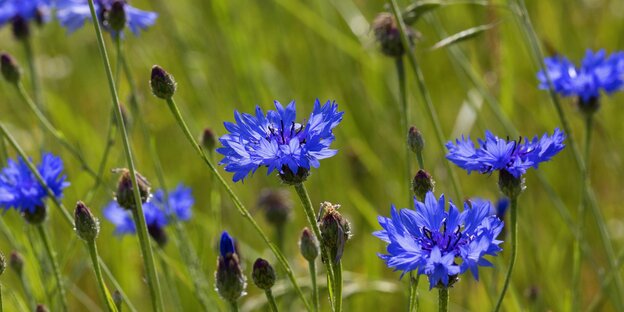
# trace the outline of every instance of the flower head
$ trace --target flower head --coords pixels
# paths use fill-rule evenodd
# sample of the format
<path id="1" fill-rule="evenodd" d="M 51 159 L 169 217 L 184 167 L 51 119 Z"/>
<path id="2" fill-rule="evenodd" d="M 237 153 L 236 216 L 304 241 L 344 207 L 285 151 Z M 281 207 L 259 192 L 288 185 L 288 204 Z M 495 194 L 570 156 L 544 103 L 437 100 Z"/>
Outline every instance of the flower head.
<path id="1" fill-rule="evenodd" d="M 157 13 L 140 10 L 131 6 L 124 1 L 120 0 L 95 0 L 94 3 L 96 12 L 105 30 L 116 36 L 118 32 L 109 24 L 108 15 L 112 8 L 114 3 L 122 4 L 125 15 L 125 26 L 130 29 L 135 36 L 138 36 L 141 30 L 145 30 L 154 24 L 158 15 Z M 70 33 L 73 32 L 84 25 L 85 21 L 91 20 L 91 15 L 89 5 L 87 0 L 58 0 L 56 6 L 57 12 L 57 16 L 62 26 L 66 28 Z"/>
<path id="2" fill-rule="evenodd" d="M 544 60 L 546 65 L 546 72 L 542 71 L 538 72 L 537 76 L 540 82 L 540 88 L 545 90 L 549 89 L 548 76 L 556 92 L 564 96 L 575 96 L 580 98 L 582 103 L 587 103 L 597 99 L 602 91 L 609 94 L 621 89 L 624 83 L 624 53 L 620 52 L 607 55 L 604 49 L 594 53 L 588 49 L 579 67 L 576 66 L 566 58 L 562 56 L 549 57 Z"/>
<path id="3" fill-rule="evenodd" d="M 477 171 L 481 173 L 491 173 L 494 171 L 505 171 L 514 177 L 519 178 L 531 167 L 537 168 L 540 163 L 550 160 L 553 156 L 560 152 L 564 147 L 565 134 L 556 128 L 552 136 L 545 134 L 540 138 L 536 136 L 531 140 L 525 139 L 523 144 L 521 137 L 518 141 L 512 141 L 499 138 L 487 130 L 485 140 L 478 139 L 479 147 L 477 148 L 469 138 L 462 138 L 446 144 L 448 150 L 447 159 L 470 173 L 472 171 Z"/>
<path id="4" fill-rule="evenodd" d="M 236 123 L 228 122 L 224 123 L 226 129 L 230 132 L 219 139 L 224 146 L 216 150 L 224 156 L 220 164 L 225 165 L 225 170 L 234 173 L 233 181 L 239 181 L 263 166 L 268 167 L 268 174 L 277 170 L 285 183 L 299 183 L 306 179 L 311 167 L 319 168 L 319 160 L 334 156 L 338 151 L 329 148 L 335 138 L 332 130 L 339 124 L 343 116 L 343 112 L 338 111 L 335 102 L 328 102 L 322 106 L 317 99 L 313 111 L 305 124 L 296 122 L 296 111 L 294 101 L 284 108 L 279 102 L 275 102 L 275 110 L 269 110 L 265 115 L 261 108 L 257 106 L 255 116 L 250 114 L 235 112 Z"/>
<path id="5" fill-rule="evenodd" d="M 36 208 L 45 206 L 45 200 L 48 196 L 46 189 L 37 179 L 35 175 L 31 172 L 27 164 L 21 157 L 16 160 L 9 159 L 7 166 L 0 171 L 0 207 L 7 209 L 13 208 L 21 212 L 29 212 L 34 213 Z M 56 198 L 62 198 L 63 194 L 63 189 L 70 185 L 63 173 L 63 163 L 60 158 L 50 153 L 44 153 L 41 161 L 37 168 L 37 170 L 47 185 L 54 194 Z"/>
<path id="6" fill-rule="evenodd" d="M 387 243 L 387 254 L 379 254 L 389 267 L 406 273 L 412 271 L 422 274 L 428 275 L 431 289 L 436 286 L 447 287 L 453 284 L 457 279 L 458 275 L 470 270 L 475 278 L 478 279 L 478 266 L 491 266 L 490 262 L 485 259 L 486 255 L 495 256 L 501 249 L 498 245 L 502 242 L 496 239 L 503 226 L 503 222 L 490 214 L 491 203 L 487 201 L 478 201 L 471 204 L 464 203 L 464 210 L 460 213 L 454 204 L 450 201 L 448 212 L 445 208 L 446 202 L 443 194 L 437 201 L 432 192 L 428 192 L 423 203 L 414 199 L 415 210 L 409 209 L 398 210 L 392 205 L 390 218 L 378 217 L 379 222 L 383 229 L 373 234 Z"/>
<path id="7" fill-rule="evenodd" d="M 2 0 L 0 3 L 0 27 L 10 22 L 14 22 L 17 20 L 28 22 L 33 20 L 39 23 L 47 22 L 50 16 L 49 12 L 52 5 L 52 0 Z"/>

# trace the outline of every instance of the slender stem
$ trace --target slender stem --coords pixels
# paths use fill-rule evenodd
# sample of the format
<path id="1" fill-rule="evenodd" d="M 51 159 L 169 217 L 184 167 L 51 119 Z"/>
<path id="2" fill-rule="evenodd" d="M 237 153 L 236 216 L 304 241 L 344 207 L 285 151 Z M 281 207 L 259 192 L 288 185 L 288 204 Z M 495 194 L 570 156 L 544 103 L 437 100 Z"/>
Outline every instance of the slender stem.
<path id="1" fill-rule="evenodd" d="M 73 229 L 74 225 L 73 219 L 66 208 L 46 183 L 36 167 L 12 135 L 9 133 L 4 124 L 0 123 L 0 132 L 2 133 L 3 137 L 7 139 L 11 145 L 17 152 L 20 157 L 24 160 L 31 173 L 35 176 L 37 180 L 44 188 L 49 198 L 50 198 L 61 214 L 65 223 Z M 123 290 L 102 259 L 98 256 L 98 260 L 102 268 L 108 277 L 117 289 L 124 297 L 131 311 L 136 312 L 137 310 L 127 298 L 128 298 Z"/>
<path id="2" fill-rule="evenodd" d="M 428 116 L 434 127 L 437 144 L 441 152 L 444 153 L 445 149 L 445 139 L 436 110 L 425 84 L 423 74 L 418 64 L 414 51 L 408 48 L 407 53 L 408 59 L 417 79 L 418 88 L 423 99 Z M 406 26 L 402 17 L 398 6 L 396 0 L 390 0 L 393 13 L 398 24 L 401 35 L 401 40 L 404 47 L 410 47 L 410 43 L 406 31 Z M 464 198 L 458 180 L 458 178 L 449 161 L 443 161 L 444 164 L 449 174 L 456 197 L 457 198 Z"/>
<path id="3" fill-rule="evenodd" d="M 233 312 L 238 312 L 239 310 L 238 303 L 235 301 L 231 301 L 229 302 L 230 306 L 230 310 Z"/>
<path id="4" fill-rule="evenodd" d="M 42 224 L 40 224 L 35 227 L 37 227 L 37 231 L 44 245 L 45 250 L 49 261 L 52 267 L 60 298 L 61 308 L 62 311 L 68 311 L 65 288 L 57 261 L 54 252 L 52 248 L 47 234 Z"/>
<path id="5" fill-rule="evenodd" d="M 141 247 L 144 263 L 147 273 L 147 282 L 149 287 L 153 308 L 157 311 L 164 311 L 163 304 L 159 282 L 155 267 L 153 254 L 147 230 L 146 222 L 143 210 L 141 197 L 136 177 L 136 171 L 131 148 L 123 116 L 121 105 L 119 101 L 118 95 L 104 41 L 95 9 L 93 0 L 89 0 L 89 5 L 93 24 L 95 28 L 96 35 L 100 52 L 107 76 L 110 92 L 116 109 L 117 121 L 122 133 L 123 145 L 125 154 L 131 177 L 135 200 L 135 206 L 133 210 L 134 218 L 137 225 L 137 232 Z"/>
<path id="6" fill-rule="evenodd" d="M 500 310 L 506 292 L 510 283 L 513 270 L 516 261 L 517 253 L 517 237 L 518 233 L 517 226 L 517 197 L 515 197 L 510 199 L 510 221 L 511 243 L 511 257 L 509 266 L 506 275 L 504 283 L 503 288 L 498 298 L 496 306 L 494 310 L 496 312 Z"/>
<path id="7" fill-rule="evenodd" d="M 30 97 L 23 86 L 21 82 L 18 82 L 14 85 L 23 101 L 27 104 L 28 108 L 32 111 L 43 128 L 67 150 L 79 161 L 83 169 L 90 175 L 97 180 L 98 178 L 97 174 L 90 167 L 79 151 L 72 145 L 69 142 L 65 137 L 62 132 L 55 128 L 45 115 Z"/>
<path id="8" fill-rule="evenodd" d="M 405 71 L 403 56 L 395 57 L 395 63 L 396 67 L 399 86 L 400 99 L 402 111 L 401 112 L 401 130 L 400 132 L 401 136 L 405 136 L 408 130 L 409 124 L 409 118 L 407 98 L 407 93 Z M 408 191 L 408 203 L 412 200 L 411 179 L 412 174 L 411 170 L 410 151 L 409 147 L 406 143 L 404 147 L 405 151 L 405 171 L 406 175 L 405 179 Z"/>
<path id="9" fill-rule="evenodd" d="M 105 304 L 109 312 L 118 312 L 117 308 L 103 279 L 100 266 L 98 260 L 98 254 L 97 247 L 95 241 L 86 242 L 92 262 L 94 271 L 95 272 L 101 297 Z"/>
<path id="10" fill-rule="evenodd" d="M 217 224 L 222 224 L 221 201 L 221 195 L 218 188 L 216 187 L 217 183 L 217 178 L 214 174 L 210 178 L 210 208 L 213 218 Z M 214 153 L 214 149 L 208 152 L 210 158 L 214 163 L 216 160 Z M 217 235 L 219 230 L 215 227 L 213 231 L 213 235 Z M 283 247 L 278 245 L 278 247 L 281 251 Z"/>
<path id="11" fill-rule="evenodd" d="M 409 275 L 410 281 L 409 302 L 409 312 L 413 312 L 418 311 L 418 292 L 419 274 L 415 277 L 413 276 L 413 272 L 410 272 L 410 277 Z"/>
<path id="12" fill-rule="evenodd" d="M 343 287 L 342 268 L 342 263 L 343 262 L 339 261 L 333 264 L 334 274 L 334 312 L 342 312 L 342 291 Z"/>
<path id="13" fill-rule="evenodd" d="M 35 101 L 37 106 L 41 109 L 43 109 L 43 101 L 39 79 L 38 72 L 36 67 L 34 55 L 30 39 L 22 40 L 24 47 L 30 74 L 31 83 L 35 97 Z"/>
<path id="14" fill-rule="evenodd" d="M 328 289 L 330 293 L 330 300 L 334 305 L 336 297 L 335 290 L 335 272 L 333 268 L 333 259 L 331 259 L 330 254 L 323 242 L 316 215 L 313 209 L 310 197 L 303 183 L 299 183 L 294 186 L 297 193 L 303 205 L 305 214 L 309 224 L 318 240 L 320 242 L 320 246 L 323 263 L 325 264 L 327 273 L 328 283 Z"/>
<path id="15" fill-rule="evenodd" d="M 272 293 L 271 289 L 266 289 L 265 292 L 270 309 L 273 312 L 278 312 L 278 308 L 274 297 Z"/>
<path id="16" fill-rule="evenodd" d="M 3 304 L 2 289 L 2 285 L 0 282 L 0 312 L 3 312 Z"/>
<path id="17" fill-rule="evenodd" d="M 164 284 L 167 285 L 165 291 L 169 293 L 170 305 L 176 307 L 182 307 L 180 296 L 178 290 L 178 288 L 172 275 L 172 270 L 167 269 L 169 266 L 165 257 L 164 250 L 159 246 L 156 251 L 157 255 L 160 261 L 161 271 L 164 276 Z M 169 300 L 166 301 L 169 302 Z"/>
<path id="18" fill-rule="evenodd" d="M 23 272 L 19 272 L 19 278 L 22 285 L 23 291 L 24 289 L 24 294 L 28 302 L 29 306 L 29 308 L 34 310 L 37 304 L 30 285 L 28 280 Z"/>
<path id="19" fill-rule="evenodd" d="M 617 262 L 616 255 L 611 240 L 609 232 L 606 226 L 605 220 L 599 207 L 594 193 L 589 184 L 585 183 L 582 191 L 587 198 L 593 215 L 598 227 L 603 248 L 605 249 L 611 271 L 617 272 Z M 532 54 L 538 63 L 541 70 L 547 73 L 544 59 L 544 55 L 539 44 L 539 40 L 531 22 L 524 0 L 515 0 L 517 9 L 516 14 L 528 40 Z M 580 172 L 583 172 L 587 163 L 582 158 L 578 146 L 572 136 L 571 128 L 554 88 L 550 77 L 546 75 L 550 87 L 549 93 L 565 132 L 568 137 L 567 141 L 572 150 L 576 164 Z M 617 310 L 624 310 L 624 304 L 622 300 L 624 297 L 624 280 L 621 274 L 615 274 L 615 283 L 618 293 L 612 296 Z"/>
<path id="20" fill-rule="evenodd" d="M 439 311 L 442 312 L 446 312 L 448 311 L 449 297 L 449 292 L 448 288 L 444 287 L 443 288 L 439 288 Z"/>
<path id="21" fill-rule="evenodd" d="M 307 310 L 311 312 L 311 308 L 297 282 L 293 272 L 286 258 L 276 246 L 271 241 L 257 223 L 249 211 L 243 204 L 225 180 L 220 174 L 217 169 L 199 144 L 189 129 L 181 115 L 173 98 L 167 99 L 168 105 L 178 124 L 182 129 L 187 139 L 208 167 L 211 172 L 226 191 L 242 216 L 251 223 L 254 228 L 265 242 L 282 266 L 295 290 L 302 301 Z"/>
<path id="22" fill-rule="evenodd" d="M 320 307 L 319 300 L 319 296 L 317 282 L 316 262 L 314 260 L 308 262 L 309 270 L 311 279 L 311 283 L 313 294 L 313 300 L 314 312 L 318 312 Z"/>
<path id="23" fill-rule="evenodd" d="M 98 188 L 102 183 L 103 179 L 102 179 L 110 153 L 111 149 L 114 144 L 114 139 L 116 135 L 117 126 L 115 120 L 115 116 L 114 109 L 111 109 L 108 126 L 107 133 L 104 150 L 98 166 L 97 176 L 98 178 L 90 189 L 85 197 L 85 202 L 90 202 L 95 194 Z"/>

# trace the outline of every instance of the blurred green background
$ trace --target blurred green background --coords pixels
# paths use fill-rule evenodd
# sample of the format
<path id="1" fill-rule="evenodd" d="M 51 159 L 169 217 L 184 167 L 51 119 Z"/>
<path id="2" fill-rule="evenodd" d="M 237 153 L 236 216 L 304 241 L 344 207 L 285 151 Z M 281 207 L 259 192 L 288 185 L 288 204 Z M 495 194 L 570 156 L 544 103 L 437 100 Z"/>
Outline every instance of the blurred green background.
<path id="1" fill-rule="evenodd" d="M 151 96 L 148 83 L 151 65 L 159 64 L 173 74 L 178 82 L 177 102 L 192 130 L 198 135 L 205 126 L 223 135 L 222 121 L 233 121 L 233 109 L 249 112 L 257 105 L 270 110 L 274 99 L 285 103 L 296 99 L 300 117 L 308 115 L 315 99 L 336 100 L 346 116 L 336 131 L 338 155 L 323 161 L 320 169 L 313 171 L 307 183 L 314 205 L 327 201 L 342 204 L 341 212 L 351 221 L 354 235 L 345 248 L 345 311 L 405 310 L 407 305 L 407 278 L 401 281 L 375 254 L 385 252 L 385 244 L 370 234 L 379 228 L 376 215 L 388 215 L 391 203 L 406 208 L 408 195 L 404 180 L 405 131 L 400 128 L 401 117 L 394 61 L 380 54 L 369 27 L 376 14 L 385 10 L 385 1 L 343 0 L 308 1 L 294 0 L 244 1 L 221 0 L 151 1 L 134 0 L 131 5 L 160 13 L 157 24 L 139 37 L 128 35 L 122 43 L 137 86 L 139 105 L 161 159 L 169 188 L 181 182 L 191 186 L 195 195 L 194 218 L 186 226 L 212 290 L 217 234 L 226 229 L 241 242 L 244 270 L 249 276 L 254 259 L 259 255 L 275 263 L 274 257 L 225 195 L 222 202 L 223 220 L 208 217 L 211 177 L 173 119 L 164 102 Z M 457 45 L 479 81 L 524 137 L 550 132 L 561 125 L 547 93 L 537 88 L 537 65 L 531 57 L 527 43 L 505 2 L 493 1 L 489 6 L 462 4 L 442 6 L 413 25 L 423 35 L 415 50 L 448 140 L 463 134 L 481 137 L 486 128 L 503 137 L 508 135 L 484 100 L 484 94 L 477 89 L 446 49 L 430 50 L 444 32 L 450 34 L 479 25 L 498 22 L 495 28 Z M 570 149 L 539 168 L 566 206 L 559 210 L 531 170 L 526 176 L 527 191 L 519 199 L 520 250 L 514 277 L 504 305 L 506 311 L 569 311 L 573 235 L 561 212 L 574 216 L 580 199 L 579 178 Z M 105 143 L 111 100 L 92 25 L 69 35 L 54 21 L 35 31 L 33 42 L 45 92 L 46 108 L 51 120 L 82 152 L 90 165 L 97 168 Z M 587 49 L 620 50 L 624 43 L 624 2 L 616 0 L 527 1 L 536 30 L 549 54 L 559 52 L 578 62 Z M 592 181 L 617 253 L 624 247 L 624 222 L 621 211 L 624 140 L 621 105 L 624 95 L 604 96 L 597 120 L 590 167 Z M 94 183 L 67 152 L 40 130 L 36 120 L 10 85 L 0 82 L 0 119 L 36 160 L 43 149 L 63 156 L 71 186 L 65 191 L 64 203 L 70 208 L 88 192 Z M 52 206 L 49 227 L 66 282 L 72 311 L 97 311 L 100 302 L 86 249 Z M 150 309 L 149 294 L 141 276 L 143 268 L 136 236 L 115 237 L 111 223 L 101 219 L 100 253 L 139 311 Z M 501 285 L 509 255 L 505 250 L 494 262 L 495 268 L 481 268 L 479 283 L 466 273 L 450 292 L 451 311 L 483 311 L 491 309 Z M 12 210 L 0 217 L 13 238 L 0 234 L 0 249 L 7 255 L 18 246 L 28 260 L 26 269 L 40 301 L 47 302 L 40 281 L 42 277 L 53 288 L 49 270 L 41 272 L 36 264 L 44 255 L 33 230 Z M 407 69 L 410 123 L 420 128 L 426 140 L 425 165 L 436 181 L 436 194 L 445 193 L 456 202 L 444 165 L 444 152 L 436 146 L 433 128 L 426 115 L 412 70 Z M 168 309 L 180 304 L 186 312 L 200 307 L 190 291 L 191 283 L 173 242 L 155 256 Z M 586 231 L 593 258 L 583 261 L 583 308 L 598 296 L 607 263 L 593 218 L 588 214 Z M 262 188 L 281 188 L 279 178 L 261 171 L 233 187 L 269 235 L 274 232 L 255 205 Z M 299 231 L 307 224 L 299 201 L 293 192 L 294 214 L 286 229 L 285 251 L 302 284 L 308 284 L 307 265 L 298 252 Z M 466 196 L 498 200 L 497 176 L 469 175 L 454 167 Z M 140 128 L 131 123 L 131 138 L 139 171 L 158 187 L 156 173 Z M 14 273 L 8 271 L 2 277 L 6 311 L 18 310 L 15 298 L 23 292 Z M 111 199 L 117 176 L 106 170 L 106 184 L 88 204 L 100 218 L 103 206 Z M 26 70 L 23 49 L 12 37 L 8 26 L 0 31 L 0 49 L 13 54 Z M 278 298 L 284 311 L 303 310 L 282 273 Z M 581 119 L 571 99 L 562 100 L 578 143 L 583 134 Z M 248 293 L 242 300 L 243 309 L 256 310 L 264 303 L 264 296 L 249 280 Z M 437 291 L 428 291 L 426 279 L 421 279 L 420 298 L 423 312 L 437 308 Z M 116 138 L 107 169 L 126 166 L 120 139 Z M 121 102 L 126 102 L 130 91 L 127 80 L 122 78 L 119 86 Z M 115 60 L 112 42 L 106 37 L 113 64 Z M 615 310 L 608 301 L 599 310 Z M 219 302 L 214 291 L 209 296 Z"/>

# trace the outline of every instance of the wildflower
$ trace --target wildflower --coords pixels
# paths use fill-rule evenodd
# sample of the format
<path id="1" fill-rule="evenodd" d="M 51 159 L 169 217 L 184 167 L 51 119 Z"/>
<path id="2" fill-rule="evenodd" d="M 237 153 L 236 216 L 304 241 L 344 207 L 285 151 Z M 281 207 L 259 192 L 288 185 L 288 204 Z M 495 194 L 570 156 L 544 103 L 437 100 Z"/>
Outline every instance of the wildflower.
<path id="1" fill-rule="evenodd" d="M 45 201 L 48 196 L 46 189 L 37 179 L 35 175 L 31 172 L 26 162 L 21 157 L 16 160 L 9 159 L 7 166 L 0 171 L 0 206 L 6 210 L 13 208 L 22 213 L 34 213 L 40 208 L 45 207 Z M 56 198 L 62 198 L 63 194 L 63 189 L 70 185 L 63 173 L 63 163 L 60 158 L 50 153 L 44 153 L 41 161 L 37 167 L 38 172 L 47 186 L 52 192 Z"/>
<path id="2" fill-rule="evenodd" d="M 580 109 L 589 109 L 595 111 L 598 107 L 600 95 L 601 91 L 605 93 L 610 94 L 621 89 L 624 84 L 624 53 L 620 52 L 607 55 L 604 49 L 594 53 L 588 49 L 579 67 L 576 66 L 566 58 L 562 56 L 549 57 L 544 60 L 546 67 L 546 72 L 542 71 L 538 72 L 537 76 L 540 82 L 539 88 L 548 90 L 550 86 L 548 79 L 549 77 L 555 91 L 563 96 L 573 96 L 579 98 Z"/>
<path id="3" fill-rule="evenodd" d="M 270 290 L 275 283 L 276 277 L 275 271 L 268 261 L 261 258 L 258 258 L 254 263 L 252 273 L 252 278 L 256 286 L 264 290 Z"/>
<path id="4" fill-rule="evenodd" d="M 405 49 L 402 43 L 400 33 L 397 22 L 392 14 L 385 12 L 378 14 L 372 24 L 372 29 L 376 39 L 380 46 L 382 53 L 390 57 L 400 57 L 405 53 Z M 406 29 L 409 42 L 411 46 L 420 35 L 409 26 Z"/>
<path id="5" fill-rule="evenodd" d="M 104 30 L 110 32 L 113 36 L 117 36 L 122 30 L 124 26 L 130 29 L 135 36 L 138 36 L 141 30 L 145 30 L 154 24 L 158 15 L 154 12 L 143 11 L 133 7 L 121 0 L 94 0 L 95 10 Z M 70 33 L 75 31 L 84 25 L 85 21 L 92 20 L 88 0 L 58 0 L 56 6 L 56 13 L 61 25 L 67 29 Z M 124 18 L 121 18 L 119 8 L 123 9 L 123 13 Z M 110 13 L 112 9 L 113 14 Z"/>
<path id="6" fill-rule="evenodd" d="M 50 14 L 49 14 L 52 4 L 52 0 L 4 0 L 0 2 L 0 27 L 1 27 L 8 23 L 12 24 L 14 37 L 17 39 L 26 39 L 30 34 L 30 29 L 29 22 L 34 21 L 40 25 L 48 21 L 49 21 Z"/>
<path id="7" fill-rule="evenodd" d="M 236 302 L 241 296 L 245 295 L 246 282 L 246 278 L 243 274 L 240 265 L 240 261 L 236 251 L 233 238 L 225 231 L 222 234 L 220 242 L 220 254 L 217 263 L 217 268 L 215 273 L 216 285 L 216 289 L 220 296 L 229 302 Z"/>
<path id="8" fill-rule="evenodd" d="M 321 243 L 328 251 L 330 259 L 335 263 L 337 263 L 341 260 L 343 253 L 346 241 L 351 238 L 351 227 L 349 222 L 337 211 L 340 207 L 340 205 L 335 205 L 328 202 L 321 203 L 322 214 L 319 223 L 319 227 L 321 234 Z"/>
<path id="9" fill-rule="evenodd" d="M 95 218 L 89 208 L 83 203 L 79 201 L 76 205 L 75 214 L 75 230 L 79 237 L 87 242 L 93 242 L 99 234 L 100 227 L 99 226 L 99 220 Z"/>
<path id="10" fill-rule="evenodd" d="M 200 138 L 201 145 L 208 151 L 212 153 L 214 150 L 217 144 L 217 140 L 216 136 L 214 132 L 211 128 L 205 128 L 202 133 L 201 137 Z"/>
<path id="11" fill-rule="evenodd" d="M 501 249 L 498 245 L 503 242 L 495 239 L 503 228 L 503 222 L 494 216 L 490 215 L 491 204 L 486 201 L 475 202 L 471 205 L 464 203 L 464 210 L 460 213 L 454 204 L 450 201 L 448 212 L 445 208 L 446 204 L 444 194 L 437 200 L 432 192 L 428 192 L 423 203 L 414 199 L 415 209 L 403 209 L 399 211 L 392 205 L 390 218 L 378 217 L 379 222 L 383 229 L 372 234 L 389 244 L 387 248 L 388 254 L 379 254 L 380 258 L 384 260 L 390 268 L 403 271 L 402 275 L 408 272 L 415 271 L 419 274 L 426 274 L 429 278 L 430 289 L 434 287 L 448 287 L 457 281 L 459 275 L 469 270 L 478 281 L 478 266 L 493 266 L 484 256 L 495 256 Z"/>
<path id="12" fill-rule="evenodd" d="M 424 170 L 420 169 L 414 177 L 412 181 L 412 190 L 418 199 L 424 200 L 426 193 L 434 191 L 435 182 L 430 174 Z"/>
<path id="13" fill-rule="evenodd" d="M 414 153 L 418 155 L 421 155 L 424 149 L 425 142 L 422 133 L 415 127 L 413 126 L 409 128 L 408 133 L 407 140 L 407 144 L 410 150 Z"/>
<path id="14" fill-rule="evenodd" d="M 235 113 L 236 123 L 228 122 L 224 123 L 226 129 L 230 132 L 219 139 L 224 146 L 216 150 L 224 156 L 220 164 L 225 165 L 225 170 L 234 173 L 233 181 L 243 180 L 246 176 L 263 166 L 268 167 L 268 175 L 276 170 L 284 182 L 288 184 L 297 184 L 305 181 L 312 166 L 316 168 L 320 166 L 319 160 L 334 156 L 338 151 L 328 148 L 335 138 L 332 131 L 342 120 L 343 112 L 338 112 L 336 102 L 328 102 L 322 106 L 317 99 L 313 110 L 306 124 L 296 123 L 296 113 L 294 101 L 284 108 L 279 102 L 275 101 L 275 110 L 271 110 L 265 115 L 261 108 L 257 106 L 255 115 Z"/>
<path id="15" fill-rule="evenodd" d="M 17 84 L 21 77 L 21 70 L 19 66 L 15 60 L 12 56 L 6 53 L 2 53 L 0 56 L 0 71 L 2 75 L 6 81 L 12 84 Z"/>
<path id="16" fill-rule="evenodd" d="M 288 220 L 289 220 L 293 209 L 293 203 L 290 197 L 290 193 L 284 189 L 263 189 L 260 193 L 258 201 L 258 206 L 264 210 L 266 220 L 271 224 L 277 228 L 283 228 Z"/>
<path id="17" fill-rule="evenodd" d="M 313 262 L 318 257 L 319 251 L 319 244 L 316 238 L 312 232 L 306 227 L 302 231 L 299 243 L 300 251 L 303 257 L 309 262 Z"/>
<path id="18" fill-rule="evenodd" d="M 177 84 L 173 76 L 166 71 L 161 67 L 157 65 L 153 65 L 151 73 L 150 86 L 154 95 L 159 98 L 166 100 L 172 98 L 175 93 L 177 88 Z"/>
<path id="19" fill-rule="evenodd" d="M 136 205 L 132 180 L 128 169 L 123 168 L 121 169 L 115 169 L 114 172 L 120 173 L 120 177 L 118 181 L 117 188 L 115 195 L 115 199 L 120 206 L 129 210 L 134 210 Z M 146 203 L 149 199 L 151 195 L 150 192 L 150 185 L 146 178 L 136 171 L 135 176 L 139 191 L 142 203 Z"/>

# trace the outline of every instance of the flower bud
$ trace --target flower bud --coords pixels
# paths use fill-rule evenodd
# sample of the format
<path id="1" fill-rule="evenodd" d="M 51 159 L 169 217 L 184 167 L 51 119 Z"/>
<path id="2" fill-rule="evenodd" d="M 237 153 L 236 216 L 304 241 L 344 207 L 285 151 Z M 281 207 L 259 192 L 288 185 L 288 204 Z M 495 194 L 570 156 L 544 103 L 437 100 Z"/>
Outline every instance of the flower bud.
<path id="1" fill-rule="evenodd" d="M 222 234 L 220 244 L 220 254 L 217 263 L 217 268 L 215 273 L 216 285 L 216 289 L 220 296 L 229 302 L 234 302 L 236 301 L 245 294 L 246 282 L 246 278 L 243 274 L 241 269 L 238 255 L 236 252 L 234 241 L 225 230 Z"/>
<path id="2" fill-rule="evenodd" d="M 346 241 L 350 238 L 351 234 L 349 222 L 341 216 L 341 215 L 337 210 L 341 205 L 334 205 L 328 202 L 321 203 L 323 213 L 320 222 L 319 226 L 321 233 L 321 243 L 329 252 L 329 257 L 336 263 L 340 261 L 342 257 Z"/>
<path id="3" fill-rule="evenodd" d="M 168 237 L 163 227 L 156 225 L 148 225 L 148 232 L 150 236 L 154 239 L 161 248 L 165 246 L 168 241 Z"/>
<path id="4" fill-rule="evenodd" d="M 391 57 L 401 57 L 405 52 L 401 39 L 400 31 L 397 23 L 393 15 L 384 11 L 383 13 L 378 14 L 372 24 L 372 28 L 376 39 L 380 46 L 382 53 Z M 407 35 L 411 45 L 417 36 L 417 33 L 411 28 L 407 26 Z"/>
<path id="5" fill-rule="evenodd" d="M 414 178 L 412 182 L 412 189 L 414 193 L 419 200 L 424 201 L 425 195 L 429 192 L 434 192 L 435 183 L 430 174 L 424 170 L 420 169 L 417 173 Z"/>
<path id="6" fill-rule="evenodd" d="M 24 262 L 23 256 L 18 252 L 17 251 L 13 251 L 10 256 L 9 261 L 9 267 L 16 272 L 16 274 L 20 276 L 23 272 Z"/>
<path id="7" fill-rule="evenodd" d="M 307 227 L 303 229 L 299 243 L 300 251 L 303 257 L 309 262 L 315 261 L 318 256 L 319 252 L 319 244 L 316 238 L 309 228 Z"/>
<path id="8" fill-rule="evenodd" d="M 156 97 L 167 100 L 171 98 L 175 93 L 177 85 L 172 75 L 171 75 L 158 65 L 154 65 L 152 68 L 150 84 L 153 93 Z"/>
<path id="9" fill-rule="evenodd" d="M 7 82 L 15 84 L 18 83 L 21 77 L 21 69 L 12 56 L 6 53 L 2 53 L 0 56 L 0 70 L 4 78 Z"/>
<path id="10" fill-rule="evenodd" d="M 516 178 L 510 173 L 505 170 L 499 170 L 499 181 L 498 183 L 500 191 L 506 196 L 511 199 L 516 198 L 525 188 L 524 181 L 523 177 Z"/>
<path id="11" fill-rule="evenodd" d="M 577 100 L 577 105 L 580 111 L 584 114 L 589 117 L 591 116 L 599 110 L 600 106 L 600 97 L 596 96 L 584 101 L 582 97 L 578 97 Z"/>
<path id="12" fill-rule="evenodd" d="M 115 198 L 118 204 L 125 209 L 129 210 L 133 210 L 136 208 L 132 181 L 130 175 L 130 171 L 124 168 L 117 171 L 121 173 L 118 183 Z M 137 171 L 135 176 L 137 180 L 138 185 L 142 203 L 146 203 L 150 196 L 150 185 L 148 181 L 142 176 Z"/>
<path id="13" fill-rule="evenodd" d="M 88 207 L 85 206 L 84 203 L 79 201 L 76 205 L 75 214 L 75 230 L 79 237 L 87 242 L 93 242 L 97 237 L 99 233 L 100 228 L 98 219 L 94 217 L 94 216 Z"/>
<path id="14" fill-rule="evenodd" d="M 107 13 L 106 18 L 106 22 L 108 26 L 114 31 L 119 32 L 123 30 L 126 24 L 126 14 L 124 6 L 125 6 L 125 1 L 117 0 L 112 3 L 110 10 Z"/>
<path id="15" fill-rule="evenodd" d="M 418 155 L 421 155 L 424 148 L 424 140 L 422 134 L 416 127 L 413 126 L 409 128 L 407 139 L 407 144 L 411 151 Z"/>
<path id="16" fill-rule="evenodd" d="M 27 20 L 20 16 L 21 15 L 16 15 L 12 20 L 12 30 L 14 38 L 18 40 L 23 40 L 27 39 L 30 35 L 30 27 Z"/>
<path id="17" fill-rule="evenodd" d="M 46 306 L 42 304 L 38 304 L 36 307 L 35 312 L 47 312 L 49 311 Z"/>
<path id="18" fill-rule="evenodd" d="M 0 277 L 3 274 L 6 268 L 6 260 L 3 253 L 0 250 Z"/>
<path id="19" fill-rule="evenodd" d="M 288 185 L 295 185 L 300 184 L 306 181 L 310 173 L 309 170 L 302 167 L 299 167 L 296 173 L 293 173 L 288 166 L 283 166 L 281 172 L 280 170 L 279 177 L 281 178 L 282 182 Z"/>
<path id="20" fill-rule="evenodd" d="M 123 297 L 120 291 L 119 290 L 115 290 L 112 295 L 113 302 L 115 305 L 118 311 L 122 311 L 121 306 L 122 308 Z"/>
<path id="21" fill-rule="evenodd" d="M 200 140 L 203 147 L 208 151 L 213 151 L 216 147 L 217 143 L 217 139 L 215 134 L 213 130 L 210 128 L 205 128 L 202 133 L 201 140 Z"/>
<path id="22" fill-rule="evenodd" d="M 283 227 L 290 217 L 293 209 L 293 203 L 290 197 L 290 193 L 283 189 L 277 190 L 265 189 L 261 191 L 258 203 L 259 207 L 264 210 L 266 220 L 275 227 Z"/>
<path id="23" fill-rule="evenodd" d="M 276 277 L 275 271 L 271 265 L 265 259 L 258 258 L 255 262 L 253 266 L 252 277 L 254 284 L 259 288 L 264 290 L 268 290 L 272 288 L 275 283 Z"/>
<path id="24" fill-rule="evenodd" d="M 32 209 L 27 209 L 22 212 L 22 215 L 24 218 L 29 224 L 36 225 L 42 224 L 47 218 L 47 207 L 45 204 L 42 206 L 38 206 Z"/>

